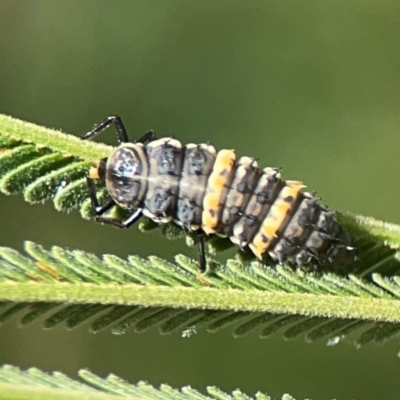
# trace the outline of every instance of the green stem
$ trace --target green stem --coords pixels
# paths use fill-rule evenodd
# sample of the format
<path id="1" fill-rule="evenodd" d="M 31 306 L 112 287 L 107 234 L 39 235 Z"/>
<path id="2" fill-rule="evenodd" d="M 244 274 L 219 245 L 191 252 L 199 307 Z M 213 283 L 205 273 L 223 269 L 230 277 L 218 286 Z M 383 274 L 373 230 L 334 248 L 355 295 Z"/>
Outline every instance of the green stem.
<path id="1" fill-rule="evenodd" d="M 30 123 L 1 114 L 0 115 L 0 136 L 11 139 L 18 140 L 29 143 L 33 143 L 38 147 L 47 147 L 54 151 L 64 154 L 72 155 L 81 159 L 97 163 L 101 158 L 108 157 L 113 148 L 106 145 L 88 141 L 84 142 L 78 137 L 63 133 L 60 131 L 47 128 Z"/>
<path id="2" fill-rule="evenodd" d="M 272 293 L 251 289 L 245 291 L 236 289 L 222 290 L 211 288 L 196 288 L 152 286 L 145 286 L 130 284 L 123 285 L 107 284 L 102 285 L 92 284 L 60 283 L 54 284 L 32 283 L 4 283 L 0 284 L 0 301 L 27 301 L 34 302 L 38 301 L 84 303 L 118 304 L 131 305 L 177 307 L 204 309 L 216 309 L 300 314 L 310 316 L 319 316 L 400 322 L 400 300 L 370 298 L 349 296 L 319 295 L 299 293 Z"/>

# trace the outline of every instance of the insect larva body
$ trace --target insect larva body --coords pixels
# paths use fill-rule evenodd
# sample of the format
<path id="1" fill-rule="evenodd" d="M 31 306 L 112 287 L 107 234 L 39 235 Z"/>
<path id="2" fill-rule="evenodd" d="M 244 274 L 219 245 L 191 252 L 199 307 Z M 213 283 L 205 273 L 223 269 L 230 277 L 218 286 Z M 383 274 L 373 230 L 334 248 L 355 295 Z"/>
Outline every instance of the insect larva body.
<path id="1" fill-rule="evenodd" d="M 107 159 L 102 159 L 97 168 L 92 169 L 88 179 L 91 199 L 97 215 L 101 215 L 114 204 L 133 211 L 132 217 L 123 222 L 100 217 L 100 221 L 123 227 L 131 226 L 143 214 L 161 224 L 172 220 L 188 231 L 209 235 L 227 237 L 242 249 L 248 246 L 259 260 L 267 253 L 279 263 L 290 261 L 300 266 L 312 262 L 318 264 L 344 264 L 355 259 L 355 250 L 350 237 L 339 224 L 332 213 L 320 204 L 313 194 L 300 191 L 305 187 L 300 181 L 282 181 L 280 170 L 268 167 L 261 169 L 253 158 L 243 157 L 237 159 L 234 150 L 218 150 L 207 144 L 193 144 L 183 145 L 178 140 L 171 138 L 156 139 L 151 131 L 135 143 L 128 142 L 121 120 L 117 117 L 110 117 L 86 135 L 85 139 L 93 137 L 112 123 L 116 125 L 122 142 Z M 95 194 L 92 179 L 103 180 L 111 199 L 104 206 L 99 206 Z M 201 249 L 201 263 L 205 264 L 203 243 Z"/>

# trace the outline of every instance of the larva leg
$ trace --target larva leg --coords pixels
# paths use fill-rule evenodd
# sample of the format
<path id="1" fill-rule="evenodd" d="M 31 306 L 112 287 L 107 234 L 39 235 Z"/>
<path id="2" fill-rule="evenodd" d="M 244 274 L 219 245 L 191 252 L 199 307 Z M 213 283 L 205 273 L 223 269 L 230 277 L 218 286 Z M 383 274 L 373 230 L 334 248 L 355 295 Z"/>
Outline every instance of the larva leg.
<path id="1" fill-rule="evenodd" d="M 102 223 L 108 224 L 118 228 L 128 228 L 135 224 L 142 216 L 143 215 L 142 210 L 142 209 L 138 208 L 140 209 L 135 210 L 135 212 L 126 219 L 122 221 L 118 220 L 119 219 L 108 217 L 102 217 L 100 216 L 96 217 L 96 221 Z"/>
<path id="2" fill-rule="evenodd" d="M 114 200 L 110 198 L 100 205 L 97 198 L 92 178 L 87 177 L 87 182 L 88 190 L 94 212 L 96 213 L 96 222 L 106 223 L 120 228 L 127 228 L 131 226 L 136 222 L 142 217 L 142 208 L 137 209 L 134 213 L 125 220 L 124 221 L 120 221 L 114 218 L 106 217 L 101 217 L 102 214 L 111 208 L 115 204 Z"/>
<path id="3" fill-rule="evenodd" d="M 124 125 L 120 117 L 118 116 L 108 116 L 107 118 L 93 128 L 93 129 L 82 136 L 81 137 L 82 140 L 90 140 L 94 138 L 108 128 L 109 126 L 114 125 L 117 135 L 119 143 L 125 143 L 129 142 L 128 134 Z M 156 139 L 156 135 L 153 131 L 149 131 L 140 137 L 136 142 L 145 144 L 152 141 Z"/>
<path id="4" fill-rule="evenodd" d="M 205 245 L 204 234 L 197 234 L 196 239 L 199 258 L 199 262 L 200 268 L 201 273 L 205 273 L 207 269 L 206 260 Z"/>
<path id="5" fill-rule="evenodd" d="M 186 233 L 187 234 L 191 234 L 196 242 L 199 260 L 199 263 L 200 271 L 202 274 L 206 272 L 207 268 L 206 258 L 205 245 L 205 233 L 201 230 L 200 230 L 195 233 L 193 233 L 190 229 L 190 228 L 183 226 L 183 228 Z"/>
<path id="6" fill-rule="evenodd" d="M 87 177 L 86 176 L 87 188 L 88 186 L 88 191 L 92 206 L 92 208 L 96 215 L 98 216 L 102 214 L 106 211 L 110 209 L 116 203 L 110 198 L 107 200 L 101 205 L 100 205 L 96 195 L 96 192 L 93 180 L 91 178 Z"/>
<path id="7" fill-rule="evenodd" d="M 90 140 L 94 138 L 109 127 L 109 126 L 114 125 L 117 133 L 118 139 L 120 143 L 124 143 L 129 142 L 128 136 L 125 128 L 120 117 L 112 115 L 106 118 L 100 123 L 93 128 L 93 129 L 82 136 L 81 137 L 82 140 Z"/>
<path id="8" fill-rule="evenodd" d="M 147 132 L 141 136 L 138 140 L 136 140 L 137 143 L 141 143 L 145 144 L 155 140 L 157 137 L 154 131 L 150 130 L 151 131 Z"/>

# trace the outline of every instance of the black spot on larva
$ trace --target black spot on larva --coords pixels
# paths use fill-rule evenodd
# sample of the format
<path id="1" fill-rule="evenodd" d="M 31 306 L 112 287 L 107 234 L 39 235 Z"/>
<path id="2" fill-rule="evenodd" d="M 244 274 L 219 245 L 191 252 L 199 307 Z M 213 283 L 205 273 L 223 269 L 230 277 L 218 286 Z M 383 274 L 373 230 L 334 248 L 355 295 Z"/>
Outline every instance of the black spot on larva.
<path id="1" fill-rule="evenodd" d="M 169 193 L 162 188 L 157 188 L 155 189 L 154 202 L 155 206 L 160 210 L 162 210 L 163 213 L 165 210 L 168 206 L 170 198 L 171 197 Z"/>
<path id="2" fill-rule="evenodd" d="M 266 191 L 264 191 L 257 194 L 257 202 L 264 205 L 269 204 L 269 205 L 272 204 L 270 199 L 269 196 L 270 193 Z"/>
<path id="3" fill-rule="evenodd" d="M 197 204 L 193 201 L 188 198 L 183 198 L 181 204 L 180 215 L 180 219 L 183 225 L 185 226 L 192 221 L 193 221 L 195 212 L 195 208 L 197 207 Z"/>
<path id="4" fill-rule="evenodd" d="M 264 244 L 268 243 L 269 241 L 269 240 L 265 235 L 261 235 L 261 239 Z"/>
<path id="5" fill-rule="evenodd" d="M 288 203 L 292 203 L 294 201 L 294 197 L 290 195 L 286 197 L 283 199 L 283 200 Z"/>
<path id="6" fill-rule="evenodd" d="M 252 227 L 250 226 L 255 226 L 257 222 L 257 216 L 251 215 L 252 214 L 248 214 L 244 216 L 246 223 L 247 226 Z"/>
<path id="7" fill-rule="evenodd" d="M 199 147 L 196 148 L 191 150 L 190 149 L 190 153 L 188 157 L 189 159 L 189 174 L 200 175 L 204 174 L 204 169 L 206 168 L 207 164 L 207 157 L 204 151 Z"/>
<path id="8" fill-rule="evenodd" d="M 174 176 L 176 175 L 176 164 L 175 166 L 177 154 L 180 150 L 172 146 L 167 143 L 161 147 L 157 156 L 158 166 L 158 172 L 161 174 L 168 174 Z"/>
<path id="9" fill-rule="evenodd" d="M 216 215 L 216 210 L 214 209 L 210 209 L 209 212 L 212 218 L 213 216 L 213 219 Z"/>
<path id="10" fill-rule="evenodd" d="M 240 193 L 246 193 L 248 189 L 247 182 L 242 182 L 244 181 L 240 182 L 236 187 L 236 190 Z"/>

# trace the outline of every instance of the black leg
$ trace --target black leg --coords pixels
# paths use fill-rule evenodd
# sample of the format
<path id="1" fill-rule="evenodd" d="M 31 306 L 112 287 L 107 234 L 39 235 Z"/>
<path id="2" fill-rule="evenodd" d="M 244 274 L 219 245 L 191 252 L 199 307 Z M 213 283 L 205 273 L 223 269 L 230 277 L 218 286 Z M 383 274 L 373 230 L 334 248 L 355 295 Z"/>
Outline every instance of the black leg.
<path id="1" fill-rule="evenodd" d="M 142 135 L 136 142 L 145 144 L 146 143 L 150 142 L 156 139 L 156 135 L 154 131 L 150 131 Z"/>
<path id="2" fill-rule="evenodd" d="M 101 205 L 99 203 L 96 194 L 94 183 L 92 179 L 88 177 L 86 177 L 87 184 L 89 195 L 91 201 L 92 207 L 97 216 L 102 214 L 113 206 L 115 203 L 111 198 L 105 202 Z"/>
<path id="3" fill-rule="evenodd" d="M 91 140 L 106 129 L 111 125 L 115 125 L 114 126 L 116 130 L 119 142 L 124 143 L 129 142 L 128 136 L 125 128 L 120 117 L 118 116 L 109 116 L 99 124 L 95 126 L 92 130 L 88 132 L 81 137 L 82 140 Z"/>
<path id="4" fill-rule="evenodd" d="M 96 216 L 100 216 L 101 215 L 115 205 L 115 204 L 114 200 L 110 198 L 111 199 L 109 199 L 101 205 L 97 206 L 93 208 L 96 214 Z M 93 203 L 92 204 L 93 206 Z"/>
<path id="5" fill-rule="evenodd" d="M 204 239 L 204 235 L 200 234 L 199 233 L 196 237 L 197 245 L 198 250 L 199 258 L 200 269 L 201 273 L 205 273 L 207 268 L 206 262 L 205 245 Z"/>
<path id="6" fill-rule="evenodd" d="M 109 127 L 113 124 L 116 130 L 118 139 L 120 143 L 125 143 L 130 142 L 125 128 L 120 117 L 118 116 L 109 116 L 104 120 L 93 128 L 92 130 L 81 136 L 81 140 L 90 140 L 94 138 Z M 156 139 L 156 135 L 153 131 L 149 131 L 140 137 L 136 142 L 142 143 L 144 144 L 152 141 Z"/>
<path id="7" fill-rule="evenodd" d="M 114 200 L 110 198 L 100 206 L 97 198 L 94 184 L 92 179 L 87 176 L 87 182 L 88 190 L 94 212 L 96 213 L 96 221 L 109 224 L 121 228 L 128 228 L 136 222 L 142 217 L 142 209 L 138 209 L 130 216 L 126 220 L 122 221 L 114 218 L 108 217 L 101 217 L 101 215 L 115 205 Z"/>
<path id="8" fill-rule="evenodd" d="M 115 227 L 122 228 L 128 228 L 137 222 L 142 216 L 142 209 L 140 208 L 136 210 L 135 211 L 135 212 L 125 220 L 121 221 L 115 218 L 107 217 L 97 217 L 96 220 L 98 222 L 109 224 Z"/>
<path id="9" fill-rule="evenodd" d="M 205 273 L 207 269 L 206 259 L 205 246 L 205 235 L 204 231 L 200 230 L 195 233 L 189 228 L 191 227 L 186 226 L 182 226 L 186 234 L 191 235 L 193 235 L 194 240 L 196 241 L 199 259 L 199 264 L 201 273 Z"/>

